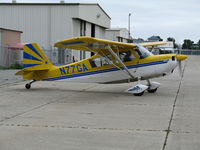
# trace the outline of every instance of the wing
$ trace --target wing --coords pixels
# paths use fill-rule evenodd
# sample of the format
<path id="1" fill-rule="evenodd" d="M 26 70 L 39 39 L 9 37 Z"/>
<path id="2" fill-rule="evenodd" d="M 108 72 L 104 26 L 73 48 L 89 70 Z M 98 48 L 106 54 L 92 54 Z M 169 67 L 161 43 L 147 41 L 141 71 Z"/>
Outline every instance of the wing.
<path id="1" fill-rule="evenodd" d="M 137 46 L 135 44 L 125 43 L 118 42 L 106 40 L 89 37 L 80 37 L 76 38 L 68 39 L 55 43 L 54 47 L 67 48 L 76 50 L 91 51 L 97 53 L 107 53 L 108 51 L 107 46 L 110 46 L 114 52 L 116 52 L 123 51 L 128 49 L 132 49 Z M 141 45 L 145 47 L 148 46 L 163 45 L 167 43 L 165 42 L 156 42 L 152 43 L 142 43 Z"/>
<path id="2" fill-rule="evenodd" d="M 123 43 L 111 41 L 100 39 L 89 37 L 77 37 L 79 38 L 74 38 L 65 40 L 55 43 L 55 47 L 67 48 L 75 50 L 91 51 L 97 53 L 102 52 L 104 53 L 108 52 L 106 46 L 111 46 L 113 50 L 120 50 L 120 51 L 124 49 L 130 49 L 134 47 L 134 45 L 130 44 Z"/>
<path id="3" fill-rule="evenodd" d="M 139 44 L 142 45 L 144 47 L 152 46 L 163 45 L 167 44 L 167 42 L 160 41 L 162 42 L 149 42 Z"/>

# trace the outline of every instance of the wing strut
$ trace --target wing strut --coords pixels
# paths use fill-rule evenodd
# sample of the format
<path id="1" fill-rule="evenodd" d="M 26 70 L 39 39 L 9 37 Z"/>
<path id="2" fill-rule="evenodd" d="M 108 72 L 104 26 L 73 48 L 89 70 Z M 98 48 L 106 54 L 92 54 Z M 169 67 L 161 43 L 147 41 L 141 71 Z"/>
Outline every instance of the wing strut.
<path id="1" fill-rule="evenodd" d="M 136 77 L 135 78 L 133 74 L 132 76 L 132 74 L 126 66 L 116 54 L 112 49 L 110 46 L 106 46 L 106 47 L 109 51 L 116 59 L 122 66 L 126 71 L 131 78 L 135 79 Z"/>

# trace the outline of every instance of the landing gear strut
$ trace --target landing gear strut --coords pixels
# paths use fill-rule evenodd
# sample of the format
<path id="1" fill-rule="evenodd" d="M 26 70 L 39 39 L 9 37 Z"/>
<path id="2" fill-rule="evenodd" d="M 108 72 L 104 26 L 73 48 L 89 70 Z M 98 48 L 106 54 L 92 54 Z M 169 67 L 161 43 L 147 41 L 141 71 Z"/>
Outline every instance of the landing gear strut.
<path id="1" fill-rule="evenodd" d="M 25 85 L 26 90 L 27 89 L 30 89 L 31 88 L 31 84 L 37 81 L 35 80 L 34 80 L 30 82 Z"/>
<path id="2" fill-rule="evenodd" d="M 156 82 L 150 82 L 150 80 L 147 80 L 147 84 L 148 88 L 147 91 L 150 93 L 155 93 L 160 85 L 160 83 Z"/>

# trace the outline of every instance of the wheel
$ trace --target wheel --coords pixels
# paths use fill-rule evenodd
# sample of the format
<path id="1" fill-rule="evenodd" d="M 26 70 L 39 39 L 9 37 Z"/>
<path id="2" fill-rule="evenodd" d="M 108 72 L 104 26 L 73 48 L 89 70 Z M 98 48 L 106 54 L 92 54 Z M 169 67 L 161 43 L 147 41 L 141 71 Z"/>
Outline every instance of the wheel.
<path id="1" fill-rule="evenodd" d="M 142 96 L 144 93 L 144 91 L 140 93 L 135 93 L 134 96 Z"/>
<path id="2" fill-rule="evenodd" d="M 147 90 L 149 93 L 155 93 L 157 91 L 157 87 L 156 89 L 150 90 L 151 89 Z"/>
<path id="3" fill-rule="evenodd" d="M 25 85 L 26 89 L 30 89 L 31 88 L 31 84 L 29 83 L 28 83 Z"/>

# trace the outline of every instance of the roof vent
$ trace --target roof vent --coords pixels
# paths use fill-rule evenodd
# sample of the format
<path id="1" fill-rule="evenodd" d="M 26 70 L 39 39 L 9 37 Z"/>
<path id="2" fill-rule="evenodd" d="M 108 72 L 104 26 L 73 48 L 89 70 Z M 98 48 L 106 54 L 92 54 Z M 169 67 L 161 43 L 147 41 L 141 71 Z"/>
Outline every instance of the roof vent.
<path id="1" fill-rule="evenodd" d="M 60 0 L 60 3 L 65 3 L 65 1 L 64 0 Z"/>
<path id="2" fill-rule="evenodd" d="M 12 0 L 12 3 L 16 3 L 16 0 Z"/>

